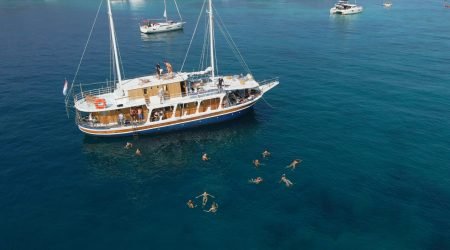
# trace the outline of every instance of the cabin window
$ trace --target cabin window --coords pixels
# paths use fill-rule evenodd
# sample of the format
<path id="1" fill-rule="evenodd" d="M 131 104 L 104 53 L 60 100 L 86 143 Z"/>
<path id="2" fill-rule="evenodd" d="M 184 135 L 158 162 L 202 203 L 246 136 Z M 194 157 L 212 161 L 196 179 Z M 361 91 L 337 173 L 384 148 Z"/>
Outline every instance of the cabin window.
<path id="1" fill-rule="evenodd" d="M 214 99 L 203 100 L 200 104 L 199 112 L 204 112 L 210 110 L 216 110 L 218 107 L 220 102 L 220 98 L 212 98 Z"/>
<path id="2" fill-rule="evenodd" d="M 144 95 L 147 95 L 147 88 L 144 88 L 143 91 Z"/>

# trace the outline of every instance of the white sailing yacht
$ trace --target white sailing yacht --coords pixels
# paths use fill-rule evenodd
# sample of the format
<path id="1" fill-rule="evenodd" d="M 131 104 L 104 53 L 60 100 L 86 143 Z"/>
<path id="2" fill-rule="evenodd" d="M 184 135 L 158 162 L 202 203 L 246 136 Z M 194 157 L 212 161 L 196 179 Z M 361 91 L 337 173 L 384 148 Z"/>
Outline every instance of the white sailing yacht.
<path id="1" fill-rule="evenodd" d="M 166 64 L 167 73 L 163 74 L 159 69 L 155 75 L 150 75 L 123 80 L 110 1 L 107 0 L 113 59 L 113 64 L 116 80 L 102 84 L 102 87 L 88 90 L 84 89 L 81 84 L 74 87 L 73 81 L 66 99 L 66 106 L 71 106 L 68 97 L 72 95 L 76 116 L 76 123 L 79 129 L 86 134 L 105 137 L 164 132 L 221 122 L 237 118 L 252 109 L 256 102 L 262 99 L 265 93 L 280 83 L 277 79 L 273 79 L 259 82 L 249 73 L 245 75 L 219 75 L 216 67 L 214 27 L 215 20 L 220 31 L 224 31 L 225 28 L 220 18 L 215 18 L 211 0 L 204 0 L 200 16 L 204 13 L 204 9 L 208 1 L 208 21 L 206 25 L 204 52 L 200 57 L 209 61 L 203 70 L 192 72 L 172 72 L 170 64 Z M 232 52 L 241 56 L 236 46 Z M 240 56 L 240 61 L 243 66 L 247 66 Z M 86 84 L 92 88 L 96 84 Z M 224 34 L 229 34 L 227 30 Z"/>
<path id="2" fill-rule="evenodd" d="M 178 21 L 169 20 L 167 16 L 167 7 L 166 0 L 164 0 L 164 11 L 163 18 L 164 16 L 164 21 L 152 20 L 145 20 L 141 21 L 140 26 L 140 31 L 143 33 L 148 34 L 165 32 L 183 29 L 185 22 L 182 21 L 182 18 L 180 13 L 178 7 L 176 0 L 174 0 L 175 5 L 180 18 L 180 20 Z"/>

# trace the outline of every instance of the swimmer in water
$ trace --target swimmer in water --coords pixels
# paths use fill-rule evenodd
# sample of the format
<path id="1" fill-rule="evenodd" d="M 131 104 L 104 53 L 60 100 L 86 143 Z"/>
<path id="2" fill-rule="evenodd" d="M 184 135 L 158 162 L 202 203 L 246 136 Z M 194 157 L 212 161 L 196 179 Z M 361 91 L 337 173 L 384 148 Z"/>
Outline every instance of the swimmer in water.
<path id="1" fill-rule="evenodd" d="M 203 161 L 208 161 L 209 159 L 208 155 L 206 154 L 208 153 L 203 153 L 202 158 Z"/>
<path id="2" fill-rule="evenodd" d="M 193 208 L 197 207 L 197 204 L 196 206 L 192 200 L 188 200 L 187 205 L 188 207 L 192 209 Z"/>
<path id="3" fill-rule="evenodd" d="M 141 156 L 141 151 L 138 149 L 137 149 L 135 154 L 137 155 L 135 156 Z"/>
<path id="4" fill-rule="evenodd" d="M 263 182 L 263 178 L 259 177 L 258 177 L 254 179 L 250 179 L 249 182 L 250 183 L 257 184 L 261 184 L 259 183 Z"/>
<path id="5" fill-rule="evenodd" d="M 196 197 L 197 198 L 203 197 L 202 202 L 202 206 L 204 207 L 207 203 L 208 199 L 208 195 L 209 196 L 213 198 L 215 198 L 215 197 L 209 194 L 205 191 L 204 193 Z"/>
<path id="6" fill-rule="evenodd" d="M 210 209 L 208 210 L 203 210 L 206 212 L 216 213 L 218 208 L 218 204 L 215 202 L 213 202 Z"/>
<path id="7" fill-rule="evenodd" d="M 293 183 L 288 179 L 287 179 L 285 174 L 283 174 L 279 182 L 282 183 L 280 182 L 284 182 L 287 188 L 288 187 L 289 187 L 293 185 Z"/>
<path id="8" fill-rule="evenodd" d="M 127 142 L 124 148 L 127 149 L 129 149 L 133 147 L 133 144 L 129 142 Z"/>
<path id="9" fill-rule="evenodd" d="M 291 170 L 294 170 L 297 166 L 299 164 L 303 161 L 299 159 L 295 159 L 285 168 L 291 168 Z"/>
<path id="10" fill-rule="evenodd" d="M 262 157 L 265 158 L 272 156 L 271 155 L 271 154 L 266 148 L 262 153 Z"/>
<path id="11" fill-rule="evenodd" d="M 262 165 L 258 159 L 254 160 L 253 159 L 253 163 L 256 168 L 258 168 Z"/>

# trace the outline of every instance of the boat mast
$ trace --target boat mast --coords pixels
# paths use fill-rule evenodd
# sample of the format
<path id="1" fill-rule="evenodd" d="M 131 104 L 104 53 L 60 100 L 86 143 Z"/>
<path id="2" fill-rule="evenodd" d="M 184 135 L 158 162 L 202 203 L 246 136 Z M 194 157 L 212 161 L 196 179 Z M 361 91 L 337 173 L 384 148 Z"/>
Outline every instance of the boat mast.
<path id="1" fill-rule="evenodd" d="M 113 48 L 116 72 L 117 74 L 118 80 L 119 86 L 122 80 L 122 79 L 119 61 L 117 48 L 116 41 L 116 37 L 114 25 L 111 8 L 110 0 L 107 1 L 108 5 L 108 13 L 110 25 L 111 39 L 113 44 Z"/>
<path id="2" fill-rule="evenodd" d="M 168 22 L 167 15 L 167 13 L 166 8 L 167 10 L 166 4 L 166 0 L 164 0 L 164 7 L 165 5 L 164 11 L 164 15 L 163 16 L 165 17 L 166 23 Z"/>
<path id="3" fill-rule="evenodd" d="M 212 79 L 210 80 L 214 81 L 215 73 L 214 51 L 214 36 L 213 23 L 212 0 L 209 0 L 209 24 L 210 42 L 210 56 L 212 72 Z"/>

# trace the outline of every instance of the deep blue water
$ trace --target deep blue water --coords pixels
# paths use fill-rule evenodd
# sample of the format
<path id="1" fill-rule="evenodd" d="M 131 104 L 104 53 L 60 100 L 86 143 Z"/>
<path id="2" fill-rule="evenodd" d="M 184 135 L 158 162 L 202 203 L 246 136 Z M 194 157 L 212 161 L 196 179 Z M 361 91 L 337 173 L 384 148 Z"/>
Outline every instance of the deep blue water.
<path id="1" fill-rule="evenodd" d="M 215 4 L 257 80 L 279 76 L 282 83 L 265 97 L 270 106 L 263 102 L 258 103 L 253 112 L 234 122 L 169 134 L 112 139 L 101 139 L 84 136 L 66 115 L 61 91 L 64 79 L 73 77 L 99 3 L 86 0 L 13 1 L 1 0 L 0 5 L 0 225 L 0 249 L 212 249 L 450 249 L 450 28 L 450 10 L 443 8 L 441 1 L 395 1 L 392 9 L 387 10 L 380 6 L 382 1 L 360 1 L 366 12 L 354 16 L 330 18 L 328 11 L 334 1 L 215 0 Z M 131 1 L 112 4 L 126 78 L 151 73 L 155 63 L 168 58 L 177 70 L 182 63 L 201 4 L 200 0 L 178 1 L 183 17 L 188 22 L 184 31 L 152 36 L 140 36 L 137 25 L 141 18 L 162 16 L 162 1 Z M 103 7 L 78 78 L 82 82 L 103 81 L 109 77 L 109 50 L 105 9 Z M 186 208 L 185 202 L 205 190 L 214 195 L 220 206 L 216 215 Z M 225 73 L 241 70 L 229 52 L 218 42 L 219 71 Z M 253 168 L 251 162 L 267 147 L 273 155 L 260 169 Z M 130 140 L 144 153 L 139 159 L 122 147 Z M 296 184 L 289 190 L 277 182 L 283 172 Z M 284 167 L 294 158 L 300 158 L 304 161 L 294 172 Z M 247 179 L 262 175 L 266 182 L 258 186 L 248 184 Z M 200 160 L 201 152 L 208 152 L 212 159 L 205 163 Z M 193 57 L 186 67 L 195 70 L 199 62 Z M 200 43 L 192 48 L 194 55 L 199 55 L 201 48 Z"/>

